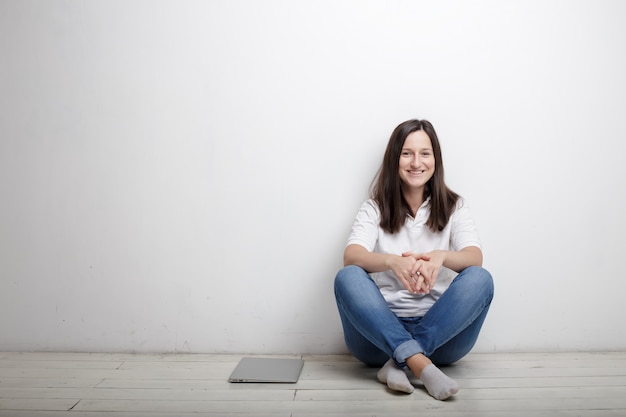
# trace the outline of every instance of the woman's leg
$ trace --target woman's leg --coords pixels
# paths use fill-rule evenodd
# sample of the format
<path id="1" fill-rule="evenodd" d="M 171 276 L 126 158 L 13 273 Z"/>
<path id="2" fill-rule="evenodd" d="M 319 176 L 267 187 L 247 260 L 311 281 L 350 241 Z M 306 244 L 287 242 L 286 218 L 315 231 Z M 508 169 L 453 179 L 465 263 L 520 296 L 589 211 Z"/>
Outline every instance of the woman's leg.
<path id="1" fill-rule="evenodd" d="M 439 366 L 443 366 L 451 364 L 459 360 L 469 353 L 473 347 L 478 337 L 480 330 L 490 307 L 488 305 L 478 318 L 469 326 L 442 346 L 435 350 L 435 351 L 430 357 L 433 363 L 437 364 Z"/>
<path id="2" fill-rule="evenodd" d="M 414 337 L 424 349 L 423 353 L 415 355 L 407 360 L 407 365 L 417 377 L 421 379 L 429 393 L 436 399 L 445 400 L 458 391 L 458 384 L 443 373 L 435 364 L 449 364 L 461 358 L 473 347 L 490 305 L 493 295 L 493 280 L 487 271 L 479 267 L 470 267 L 462 271 L 444 293 L 422 318 L 403 320 Z"/>
<path id="3" fill-rule="evenodd" d="M 476 341 L 492 300 L 494 291 L 492 278 L 488 271 L 480 267 L 468 267 L 459 273 L 450 286 L 411 331 L 414 337 L 424 349 L 423 354 L 439 365 L 447 365 L 460 359 L 472 349 Z"/>
<path id="4" fill-rule="evenodd" d="M 340 270 L 335 279 L 335 296 L 343 327 L 346 344 L 351 353 L 358 359 L 370 365 L 381 366 L 391 357 L 400 368 L 406 366 L 406 359 L 422 351 L 419 344 L 406 329 L 394 313 L 390 310 L 379 289 L 366 271 L 356 266 L 349 266 Z"/>
<path id="5" fill-rule="evenodd" d="M 338 273 L 335 282 L 335 294 L 343 328 L 345 341 L 349 350 L 356 358 L 369 365 L 382 367 L 377 373 L 378 380 L 387 385 L 390 389 L 407 393 L 412 393 L 414 389 L 403 369 L 397 366 L 394 358 L 398 357 L 402 361 L 406 361 L 406 357 L 413 355 L 411 349 L 417 351 L 418 347 L 397 317 L 388 307 L 378 288 L 369 275 L 362 268 L 351 266 L 343 269 Z"/>

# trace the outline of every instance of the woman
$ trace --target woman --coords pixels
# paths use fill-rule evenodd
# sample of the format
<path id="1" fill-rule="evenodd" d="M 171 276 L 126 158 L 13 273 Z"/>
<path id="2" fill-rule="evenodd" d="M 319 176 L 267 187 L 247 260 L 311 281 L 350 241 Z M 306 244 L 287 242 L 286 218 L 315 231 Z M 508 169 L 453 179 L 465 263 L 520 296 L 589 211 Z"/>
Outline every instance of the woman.
<path id="1" fill-rule="evenodd" d="M 393 390 L 412 393 L 413 387 L 406 373 L 407 368 L 423 383 L 430 395 L 443 401 L 458 392 L 458 384 L 436 367 L 453 363 L 467 354 L 475 343 L 493 297 L 493 282 L 490 274 L 482 266 L 482 252 L 477 230 L 463 199 L 446 186 L 440 145 L 432 124 L 425 120 L 409 120 L 399 125 L 392 133 L 381 165 L 371 191 L 371 198 L 363 203 L 356 217 L 344 253 L 344 267 L 335 278 L 335 294 L 348 349 L 358 359 L 369 365 L 383 367 L 376 373 L 379 380 Z"/>

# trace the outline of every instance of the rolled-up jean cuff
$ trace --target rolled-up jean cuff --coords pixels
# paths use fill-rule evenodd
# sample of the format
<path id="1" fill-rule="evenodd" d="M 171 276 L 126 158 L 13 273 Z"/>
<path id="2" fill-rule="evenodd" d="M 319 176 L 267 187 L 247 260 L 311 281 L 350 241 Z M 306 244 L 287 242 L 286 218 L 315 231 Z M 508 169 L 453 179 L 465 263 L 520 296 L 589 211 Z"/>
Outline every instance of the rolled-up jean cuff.
<path id="1" fill-rule="evenodd" d="M 410 357 L 416 354 L 424 352 L 419 343 L 415 340 L 410 340 L 403 343 L 395 349 L 393 357 L 394 361 L 398 367 L 402 368 L 406 368 L 406 360 Z"/>

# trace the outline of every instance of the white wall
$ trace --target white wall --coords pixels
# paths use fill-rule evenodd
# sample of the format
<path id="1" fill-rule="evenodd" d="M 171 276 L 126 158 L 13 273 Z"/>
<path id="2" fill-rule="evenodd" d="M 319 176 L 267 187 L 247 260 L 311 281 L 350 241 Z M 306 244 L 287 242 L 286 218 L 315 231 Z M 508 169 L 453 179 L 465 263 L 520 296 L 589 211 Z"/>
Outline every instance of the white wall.
<path id="1" fill-rule="evenodd" d="M 626 3 L 619 1 L 492 1 L 488 2 L 378 1 L 59 1 L 0 0 L 0 350 L 145 351 L 273 353 L 345 353 L 331 286 L 352 220 L 376 170 L 392 128 L 411 117 L 431 119 L 442 141 L 448 184 L 469 199 L 484 242 L 485 264 L 496 278 L 496 297 L 476 351 L 626 349 L 623 257 L 626 168 L 623 159 L 626 99 Z"/>

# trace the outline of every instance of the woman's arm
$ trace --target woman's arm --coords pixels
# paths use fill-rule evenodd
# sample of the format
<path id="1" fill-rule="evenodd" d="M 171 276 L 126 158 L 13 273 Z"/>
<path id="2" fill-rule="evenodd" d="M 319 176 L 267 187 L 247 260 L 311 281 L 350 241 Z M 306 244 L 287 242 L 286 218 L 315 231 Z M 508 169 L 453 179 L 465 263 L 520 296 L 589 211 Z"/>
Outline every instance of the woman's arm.
<path id="1" fill-rule="evenodd" d="M 369 272 L 382 272 L 390 269 L 391 256 L 392 257 L 396 255 L 393 255 L 371 252 L 364 247 L 358 244 L 349 244 L 344 251 L 344 266 L 353 265 L 359 266 Z"/>
<path id="2" fill-rule="evenodd" d="M 454 271 L 459 272 L 470 266 L 482 266 L 483 257 L 481 249 L 475 246 L 469 246 L 457 251 L 442 251 L 437 250 L 429 253 L 431 255 L 431 259 L 437 257 L 437 258 L 441 257 L 441 265 Z"/>

